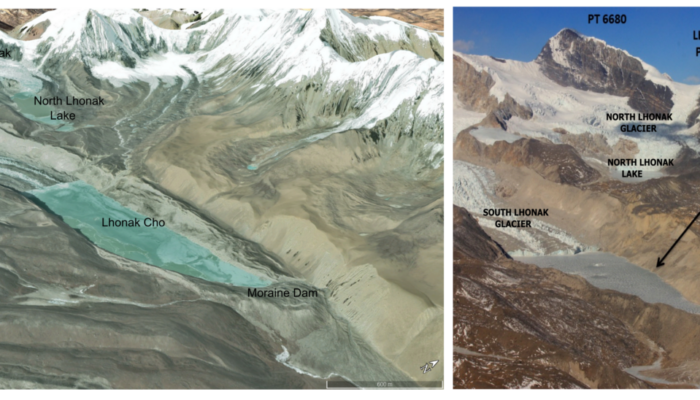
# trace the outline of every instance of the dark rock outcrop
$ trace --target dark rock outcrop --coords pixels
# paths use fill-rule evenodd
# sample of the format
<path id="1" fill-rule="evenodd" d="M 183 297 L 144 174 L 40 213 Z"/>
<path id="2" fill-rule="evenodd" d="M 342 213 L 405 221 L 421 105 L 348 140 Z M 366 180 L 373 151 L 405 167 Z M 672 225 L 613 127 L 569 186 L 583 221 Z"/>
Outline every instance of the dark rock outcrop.
<path id="1" fill-rule="evenodd" d="M 485 126 L 507 128 L 507 121 L 516 116 L 528 121 L 534 115 L 531 109 L 516 102 L 509 94 L 505 95 L 503 101 L 499 102 L 497 98 L 489 93 L 495 82 L 488 72 L 478 70 L 455 54 L 453 58 L 454 72 L 454 80 L 453 89 L 459 101 L 469 110 L 487 113 L 487 115 L 480 124 Z"/>
<path id="2" fill-rule="evenodd" d="M 629 98 L 628 105 L 639 112 L 648 113 L 669 113 L 674 105 L 672 99 L 673 93 L 669 87 L 654 83 L 645 77 L 647 73 L 640 61 L 621 50 L 612 47 L 599 40 L 585 37 L 570 29 L 564 29 L 546 43 L 535 61 L 540 67 L 545 76 L 563 86 Z"/>
<path id="3" fill-rule="evenodd" d="M 493 79 L 489 73 L 485 71 L 478 71 L 471 65 L 455 54 L 453 57 L 454 77 L 453 90 L 459 100 L 469 109 L 482 112 L 488 112 L 497 106 L 498 102 L 495 96 L 490 95 L 489 92 L 495 83 Z"/>
<path id="4" fill-rule="evenodd" d="M 506 122 L 515 116 L 522 118 L 520 119 L 528 120 L 532 118 L 533 114 L 532 110 L 529 107 L 520 105 L 508 94 L 506 94 L 503 101 L 499 103 L 495 110 L 492 113 L 497 121 L 499 121 L 499 124 L 504 130 L 508 127 Z"/>
<path id="5" fill-rule="evenodd" d="M 493 261 L 499 258 L 510 258 L 507 253 L 480 228 L 476 219 L 466 210 L 457 206 L 453 206 L 453 228 L 454 248 L 461 253 L 470 258 L 488 261 Z"/>
<path id="6" fill-rule="evenodd" d="M 479 157 L 493 163 L 504 162 L 517 167 L 522 166 L 530 168 L 546 179 L 554 182 L 576 186 L 592 182 L 600 178 L 600 173 L 585 162 L 578 153 L 574 147 L 566 144 L 558 144 L 530 138 L 518 140 L 510 144 L 505 141 L 499 141 L 490 146 L 481 142 L 464 130 L 459 136 L 454 146 L 455 159 L 470 160 Z"/>

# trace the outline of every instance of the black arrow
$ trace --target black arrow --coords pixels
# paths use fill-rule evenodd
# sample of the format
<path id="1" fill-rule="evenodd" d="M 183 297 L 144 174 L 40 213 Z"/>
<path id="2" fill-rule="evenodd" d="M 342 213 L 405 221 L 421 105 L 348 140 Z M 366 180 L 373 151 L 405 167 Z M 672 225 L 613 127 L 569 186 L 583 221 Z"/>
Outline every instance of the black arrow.
<path id="1" fill-rule="evenodd" d="M 695 221 L 700 217 L 700 213 L 698 213 L 675 242 L 662 258 L 657 258 L 657 263 L 656 267 L 659 268 L 664 265 L 665 265 L 663 261 L 673 249 L 681 239 L 684 235 L 690 228 Z"/>

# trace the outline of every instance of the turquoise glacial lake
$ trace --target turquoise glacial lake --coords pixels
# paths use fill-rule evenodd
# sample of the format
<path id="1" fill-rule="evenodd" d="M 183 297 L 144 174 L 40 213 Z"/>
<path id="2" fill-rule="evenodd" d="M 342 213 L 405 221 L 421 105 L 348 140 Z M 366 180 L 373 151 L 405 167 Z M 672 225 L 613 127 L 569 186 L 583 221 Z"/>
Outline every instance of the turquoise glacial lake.
<path id="1" fill-rule="evenodd" d="M 35 94 L 30 92 L 20 92 L 11 97 L 17 105 L 21 113 L 27 118 L 37 122 L 55 126 L 60 126 L 56 131 L 71 131 L 74 129 L 72 123 L 60 120 L 51 120 L 50 115 L 51 111 L 58 111 L 59 108 L 34 104 L 34 98 Z"/>
<path id="2" fill-rule="evenodd" d="M 92 186 L 81 181 L 63 183 L 27 192 L 39 199 L 49 210 L 61 216 L 68 225 L 79 231 L 96 245 L 101 248 L 128 259 L 146 263 L 166 269 L 206 280 L 248 287 L 264 287 L 271 283 L 221 260 L 207 249 L 172 231 L 165 226 L 156 228 L 143 226 L 147 217 L 128 209 L 109 197 L 103 195 Z M 113 220 L 140 220 L 141 227 L 103 227 L 103 217 L 106 225 L 109 217 Z"/>

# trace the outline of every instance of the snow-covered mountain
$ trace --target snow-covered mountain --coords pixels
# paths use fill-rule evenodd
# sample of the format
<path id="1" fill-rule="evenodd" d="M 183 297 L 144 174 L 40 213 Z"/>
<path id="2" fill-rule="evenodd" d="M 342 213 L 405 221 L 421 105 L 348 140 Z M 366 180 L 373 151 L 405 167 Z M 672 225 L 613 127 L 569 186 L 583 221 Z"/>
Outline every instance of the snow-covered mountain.
<path id="1" fill-rule="evenodd" d="M 455 75 L 459 82 L 455 87 L 457 99 L 455 113 L 456 132 L 469 128 L 472 136 L 484 144 L 491 145 L 497 140 L 506 140 L 511 143 L 519 138 L 535 138 L 556 144 L 572 145 L 584 160 L 601 173 L 601 179 L 620 179 L 622 172 L 632 169 L 645 171 L 646 178 L 683 173 L 678 169 L 665 169 L 661 166 L 607 168 L 607 158 L 668 159 L 686 159 L 699 150 L 697 117 L 700 86 L 674 82 L 655 68 L 623 50 L 607 45 L 604 41 L 582 35 L 570 29 L 563 29 L 546 43 L 537 58 L 530 62 L 498 59 L 494 57 L 454 53 Z M 607 114 L 672 113 L 672 120 L 648 122 L 608 120 Z M 623 132 L 620 125 L 656 123 L 656 132 Z M 458 177 L 457 172 L 466 170 L 468 166 L 462 165 L 456 170 L 455 185 L 459 185 L 468 176 Z M 526 245 L 520 240 L 523 251 L 532 252 L 542 244 Z M 467 197 L 458 201 L 467 207 Z M 462 193 L 464 188 L 456 188 L 455 193 Z M 479 211 L 474 204 L 469 210 Z M 480 172 L 472 168 L 469 174 Z M 576 244 L 571 250 L 582 247 Z"/>
<path id="2" fill-rule="evenodd" d="M 40 173 L 57 181 L 82 180 L 135 212 L 166 220 L 168 228 L 191 239 L 217 256 L 276 282 L 301 281 L 319 290 L 323 307 L 353 335 L 362 336 L 371 351 L 394 367 L 387 376 L 418 380 L 433 379 L 442 366 L 425 376 L 415 366 L 442 355 L 442 317 L 442 271 L 444 95 L 443 39 L 435 33 L 389 18 L 358 18 L 339 10 L 224 10 L 139 12 L 132 10 L 88 10 L 60 9 L 46 13 L 7 34 L 0 33 L 0 46 L 11 50 L 12 58 L 0 60 L 0 131 L 1 183 L 22 191 L 46 184 Z M 273 322 L 264 328 L 287 350 L 281 362 L 315 376 L 341 375 L 359 381 L 370 370 L 351 367 L 345 373 L 334 369 L 332 358 L 324 357 L 325 334 L 318 332 L 291 333 Z M 103 98 L 103 106 L 36 105 L 34 96 L 45 98 Z M 49 118 L 53 112 L 75 112 L 75 120 L 59 121 Z M 349 359 L 365 364 L 373 362 L 350 349 Z"/>
<path id="3" fill-rule="evenodd" d="M 658 331 L 664 317 L 671 314 L 689 330 L 700 330 L 698 314 L 700 274 L 697 267 L 700 243 L 697 224 L 691 224 L 683 240 L 675 241 L 700 208 L 699 103 L 700 87 L 678 83 L 628 52 L 608 45 L 603 41 L 565 29 L 547 41 L 538 57 L 530 63 L 454 53 L 455 122 L 459 124 L 454 144 L 455 350 L 455 384 L 462 387 L 633 387 L 697 385 L 697 355 L 687 351 L 694 347 L 681 336 L 648 335 L 636 343 L 630 325 L 645 332 Z M 571 335 L 567 350 L 602 334 L 584 347 L 585 363 L 546 359 L 552 355 L 561 356 L 568 351 L 550 350 L 566 340 Z M 672 114 L 672 120 L 608 119 L 608 114 Z M 655 166 L 629 165 L 643 159 L 673 160 L 673 165 Z M 657 268 L 657 260 L 666 253 L 669 267 Z M 623 334 L 625 346 L 615 348 L 614 336 Z M 624 128 L 641 125 L 657 128 L 635 132 Z M 604 310 L 608 323 L 588 313 Z M 544 255 L 511 260 L 502 250 L 513 256 Z M 644 361 L 630 361 L 643 353 L 650 354 Z M 501 311 L 498 306 L 514 307 L 519 310 Z M 630 271 L 623 277 L 616 275 L 628 266 Z M 651 276 L 656 283 L 636 281 Z M 676 355 L 685 359 L 677 362 L 668 361 Z M 517 321 L 508 318 L 514 315 L 527 317 Z M 644 300 L 668 304 L 645 305 Z M 624 176 L 622 172 L 635 172 L 636 177 Z M 601 251 L 581 256 L 573 253 Z M 644 299 L 650 292 L 659 297 Z M 536 359 L 532 367 L 521 367 Z M 626 166 L 614 166 L 621 159 Z M 629 264 L 608 253 L 627 259 Z M 537 372 L 545 364 L 549 370 Z M 659 311 L 645 311 L 647 306 Z"/>
<path id="4" fill-rule="evenodd" d="M 211 95 L 221 95 L 228 91 L 250 92 L 230 102 L 230 107 L 250 101 L 249 96 L 297 96 L 309 84 L 314 84 L 314 91 L 343 104 L 328 121 L 314 121 L 314 126 L 325 125 L 326 129 L 306 140 L 316 140 L 344 130 L 361 128 L 368 129 L 402 109 L 405 130 L 407 121 L 414 125 L 440 123 L 442 116 L 442 62 L 442 37 L 398 21 L 357 18 L 338 10 L 242 11 L 217 10 L 203 13 L 198 26 L 183 30 L 161 29 L 133 10 L 57 10 L 41 15 L 21 29 L 28 31 L 42 25 L 45 30 L 38 39 L 23 42 L 0 33 L 0 43 L 15 50 L 15 60 L 3 62 L 2 76 L 11 79 L 22 77 L 18 91 L 37 92 L 45 81 L 60 79 L 61 72 L 74 68 L 84 68 L 90 78 L 107 81 L 116 88 L 140 82 L 148 83 L 152 92 L 160 87 L 182 82 L 184 90 L 192 80 L 206 83 Z M 424 157 L 434 164 L 441 161 L 441 138 L 432 135 L 426 140 Z M 89 89 L 71 86 L 66 88 L 45 87 L 44 90 L 65 90 L 67 95 L 78 95 Z M 303 113 L 324 118 L 328 111 L 315 109 Z M 236 80 L 235 86 L 225 83 Z"/>
<path id="5" fill-rule="evenodd" d="M 495 81 L 489 93 L 502 102 L 507 93 L 518 103 L 532 110 L 533 118 L 526 120 L 515 117 L 508 121 L 508 131 L 531 137 L 546 137 L 557 142 L 560 136 L 551 129 L 559 128 L 573 134 L 587 133 L 604 135 L 612 147 L 621 137 L 636 141 L 640 146 L 640 152 L 649 157 L 673 157 L 680 149 L 682 144 L 698 149 L 694 126 L 697 121 L 697 100 L 700 96 L 700 86 L 690 85 L 672 81 L 653 67 L 621 50 L 615 48 L 598 39 L 587 37 L 566 28 L 549 40 L 536 60 L 529 62 L 496 59 L 488 56 L 467 55 L 459 53 L 454 54 L 479 71 L 485 71 Z M 665 123 L 660 129 L 664 135 L 642 135 L 638 138 L 620 132 L 620 121 L 607 121 L 606 113 L 632 113 L 669 112 L 673 113 L 673 123 Z M 660 93 L 672 93 L 667 107 L 638 107 L 631 96 L 638 94 L 648 99 L 654 94 L 641 92 L 640 82 L 648 82 L 647 87 Z"/>
<path id="6" fill-rule="evenodd" d="M 582 35 L 570 29 L 564 29 L 548 41 L 535 61 L 547 77 L 563 86 L 601 93 L 606 93 L 628 98 L 628 105 L 640 112 L 670 112 L 674 103 L 672 99 L 673 93 L 669 84 L 669 79 L 648 65 L 624 51 L 608 45 L 604 41 Z"/>

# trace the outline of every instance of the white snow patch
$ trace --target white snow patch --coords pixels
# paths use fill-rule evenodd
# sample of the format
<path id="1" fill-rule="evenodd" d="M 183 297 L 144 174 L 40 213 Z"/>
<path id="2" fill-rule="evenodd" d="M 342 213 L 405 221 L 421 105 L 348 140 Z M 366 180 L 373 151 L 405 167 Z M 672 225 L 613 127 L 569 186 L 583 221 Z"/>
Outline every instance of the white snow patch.
<path id="1" fill-rule="evenodd" d="M 171 85 L 175 83 L 176 78 L 183 79 L 183 87 L 187 86 L 192 77 L 180 66 L 191 64 L 193 61 L 191 55 L 178 54 L 172 53 L 164 53 L 166 54 L 154 56 L 145 60 L 139 60 L 136 68 L 130 68 L 113 61 L 109 61 L 97 64 L 92 69 L 93 74 L 96 78 L 109 80 L 115 87 L 121 87 L 126 83 L 130 83 L 140 81 L 148 82 L 153 91 L 161 81 Z"/>
<path id="2" fill-rule="evenodd" d="M 453 115 L 453 142 L 456 141 L 458 134 L 463 130 L 482 121 L 486 116 L 486 114 L 481 112 L 473 111 L 462 108 L 455 108 Z"/>

